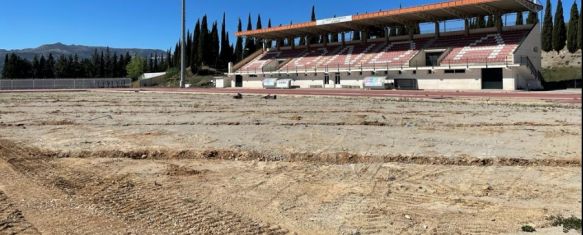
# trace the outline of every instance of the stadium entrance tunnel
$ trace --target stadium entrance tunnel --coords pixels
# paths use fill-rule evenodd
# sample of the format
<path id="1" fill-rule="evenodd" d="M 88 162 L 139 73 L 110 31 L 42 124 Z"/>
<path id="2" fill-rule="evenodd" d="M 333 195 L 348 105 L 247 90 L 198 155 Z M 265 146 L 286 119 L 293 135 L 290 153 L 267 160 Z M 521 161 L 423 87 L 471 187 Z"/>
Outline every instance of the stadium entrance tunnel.
<path id="1" fill-rule="evenodd" d="M 503 89 L 503 73 L 502 68 L 486 68 L 482 69 L 482 89 Z"/>
<path id="2" fill-rule="evenodd" d="M 243 76 L 239 75 L 236 75 L 235 80 L 235 87 L 243 87 Z"/>

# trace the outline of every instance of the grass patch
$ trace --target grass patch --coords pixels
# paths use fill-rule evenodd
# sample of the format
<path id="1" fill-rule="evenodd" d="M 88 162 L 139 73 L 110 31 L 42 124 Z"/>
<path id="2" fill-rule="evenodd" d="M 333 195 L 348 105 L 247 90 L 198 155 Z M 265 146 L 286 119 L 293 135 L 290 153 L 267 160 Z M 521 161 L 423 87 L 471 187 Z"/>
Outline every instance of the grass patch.
<path id="1" fill-rule="evenodd" d="M 551 225 L 556 227 L 561 226 L 563 226 L 563 232 L 567 233 L 568 232 L 573 229 L 579 232 L 581 231 L 582 224 L 582 220 L 581 219 L 574 216 L 568 217 L 570 218 L 565 218 L 559 215 L 560 216 L 552 216 L 548 219 L 551 221 Z"/>
<path id="2" fill-rule="evenodd" d="M 571 80 L 582 79 L 581 68 L 579 67 L 559 67 L 555 68 L 551 68 L 543 69 L 542 72 L 545 81 L 547 82 L 551 82 L 564 81 Z"/>

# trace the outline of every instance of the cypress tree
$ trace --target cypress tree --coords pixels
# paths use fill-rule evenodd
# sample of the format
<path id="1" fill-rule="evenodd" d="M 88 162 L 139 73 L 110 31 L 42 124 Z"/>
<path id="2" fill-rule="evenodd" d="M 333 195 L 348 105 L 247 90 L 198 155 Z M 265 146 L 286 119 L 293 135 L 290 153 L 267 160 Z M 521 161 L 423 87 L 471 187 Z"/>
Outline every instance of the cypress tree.
<path id="1" fill-rule="evenodd" d="M 243 58 L 245 58 L 255 52 L 255 40 L 251 37 L 247 37 L 245 40 L 245 46 L 243 50 Z M 251 31 L 252 30 L 251 15 L 249 15 L 248 18 L 247 31 Z"/>
<path id="2" fill-rule="evenodd" d="M 583 28 L 583 24 L 582 20 L 583 16 L 583 7 L 582 5 L 581 10 L 579 15 L 578 26 L 577 41 L 578 46 L 577 47 L 578 49 L 582 49 L 582 45 Z"/>
<path id="3" fill-rule="evenodd" d="M 2 72 L 2 78 L 9 78 L 9 76 L 7 74 L 7 68 L 8 70 L 11 65 L 9 62 L 9 58 L 8 54 L 6 54 L 4 60 L 4 66 Z"/>
<path id="4" fill-rule="evenodd" d="M 221 42 L 220 49 L 219 64 L 218 68 L 225 68 L 227 67 L 227 63 L 230 62 L 230 56 L 232 53 L 232 51 L 230 51 L 229 39 L 229 35 L 226 31 L 226 15 L 224 12 L 221 28 Z"/>
<path id="5" fill-rule="evenodd" d="M 219 55 L 220 47 L 217 22 L 215 21 L 212 26 L 212 28 L 210 36 L 210 44 L 211 42 L 210 48 L 211 48 L 210 52 L 209 61 L 209 65 L 213 65 L 213 68 L 217 68 L 218 59 Z"/>
<path id="6" fill-rule="evenodd" d="M 41 57 L 39 61 L 38 62 L 38 68 L 39 74 L 38 78 L 46 78 L 49 76 L 45 73 L 47 73 L 47 62 L 45 57 L 43 56 L 45 55 L 41 55 Z M 34 64 L 33 65 L 34 67 Z"/>
<path id="7" fill-rule="evenodd" d="M 173 67 L 178 67 L 180 64 L 180 55 L 181 51 L 180 47 L 180 43 L 176 43 L 175 48 L 173 54 Z M 199 51 L 199 56 L 200 54 L 200 49 Z M 136 55 L 135 55 L 136 57 L 138 56 Z M 178 41 L 180 41 L 179 39 Z"/>
<path id="8" fill-rule="evenodd" d="M 39 65 L 39 60 L 37 55 L 35 55 L 32 61 L 32 68 L 33 78 L 37 78 L 41 77 L 40 74 L 42 70 Z"/>
<path id="9" fill-rule="evenodd" d="M 54 78 L 55 76 L 54 68 L 55 66 L 55 60 L 51 52 L 49 55 L 46 63 L 45 70 L 43 73 L 44 77 L 49 78 Z"/>
<path id="10" fill-rule="evenodd" d="M 192 41 L 193 46 L 192 46 L 190 54 L 191 54 L 191 62 L 190 66 L 196 66 L 200 65 L 201 61 L 201 58 L 198 52 L 198 48 L 199 40 L 201 32 L 201 28 L 200 19 L 198 19 L 195 26 L 194 32 L 192 36 Z"/>
<path id="11" fill-rule="evenodd" d="M 567 47 L 569 51 L 569 52 L 573 53 L 577 51 L 578 49 L 578 44 L 577 40 L 578 36 L 578 32 L 579 13 L 578 8 L 576 2 L 574 2 L 571 8 L 570 16 L 570 20 L 568 26 L 567 43 Z"/>
<path id="12" fill-rule="evenodd" d="M 92 70 L 93 77 L 98 77 L 99 72 L 98 68 L 99 60 L 99 54 L 97 50 L 98 49 L 94 49 L 94 50 L 93 54 L 91 58 Z"/>
<path id="13" fill-rule="evenodd" d="M 105 75 L 107 78 L 111 78 L 112 76 L 112 61 L 110 49 L 109 47 L 106 48 L 105 67 Z M 72 62 L 72 60 L 74 58 L 70 58 Z M 73 76 L 71 75 L 69 74 L 69 76 Z"/>
<path id="14" fill-rule="evenodd" d="M 526 20 L 526 23 L 529 24 L 535 25 L 535 24 L 539 23 L 538 14 L 535 12 L 528 11 L 528 16 Z"/>
<path id="15" fill-rule="evenodd" d="M 312 6 L 311 17 L 311 21 L 313 22 L 317 21 L 315 10 L 315 5 Z"/>
<path id="16" fill-rule="evenodd" d="M 148 63 L 149 69 L 148 69 L 150 73 L 153 73 L 157 71 L 155 71 L 156 65 L 154 59 L 154 54 L 150 54 L 148 58 Z M 185 54 L 185 58 L 186 60 L 186 56 Z"/>
<path id="17" fill-rule="evenodd" d="M 235 47 L 234 56 L 234 62 L 238 62 L 242 59 L 243 55 L 243 41 L 242 37 L 237 37 Z M 238 21 L 238 29 L 237 27 L 238 32 L 241 32 L 242 30 L 242 25 L 241 18 L 239 18 Z"/>
<path id="18" fill-rule="evenodd" d="M 558 0 L 557 7 L 555 15 L 555 20 L 553 28 L 553 34 L 552 45 L 554 50 L 558 52 L 565 48 L 566 41 L 567 37 L 566 26 L 564 22 L 563 9 L 562 4 L 562 0 Z"/>
<path id="19" fill-rule="evenodd" d="M 200 32 L 199 37 L 198 46 L 198 50 L 197 52 L 202 64 L 208 65 L 210 60 L 209 58 L 211 49 L 209 39 L 210 39 L 209 34 L 207 19 L 207 18 L 206 14 L 202 19 Z"/>
<path id="20" fill-rule="evenodd" d="M 547 0 L 545 9 L 545 13 L 543 23 L 542 36 L 541 41 L 542 39 L 542 50 L 546 52 L 552 51 L 553 47 L 553 23 L 551 9 L 551 4 L 550 0 Z"/>
<path id="21" fill-rule="evenodd" d="M 190 65 L 192 62 L 192 56 L 190 52 L 192 51 L 193 44 L 192 39 L 192 35 L 190 31 L 191 30 L 187 30 L 185 42 L 185 62 L 186 66 Z"/>
<path id="22" fill-rule="evenodd" d="M 517 12 L 516 15 L 516 23 L 514 24 L 518 25 L 522 25 L 524 24 L 523 19 L 523 12 Z"/>
<path id="23" fill-rule="evenodd" d="M 120 77 L 119 66 L 120 68 L 120 59 L 117 54 L 117 52 L 114 52 L 112 63 L 113 63 L 113 70 L 112 74 L 114 78 L 116 78 Z M 78 59 L 77 54 L 75 60 L 76 58 L 77 63 L 79 63 L 79 69 L 81 68 L 80 64 L 80 60 L 79 62 Z M 120 58 L 123 59 L 123 56 Z M 83 77 L 81 76 L 76 76 L 79 77 Z"/>
<path id="24" fill-rule="evenodd" d="M 315 9 L 315 5 L 312 6 L 310 21 L 313 22 L 317 21 L 316 13 Z M 320 42 L 320 38 L 317 36 L 310 36 L 310 42 L 311 44 L 315 44 L 319 42 Z M 301 39 L 300 42 L 301 44 Z"/>
<path id="25" fill-rule="evenodd" d="M 167 64 L 166 68 L 169 69 L 173 67 L 174 66 L 173 63 L 172 53 L 171 49 L 168 49 L 166 53 L 166 66 Z M 131 57 L 129 58 L 130 60 L 131 62 Z"/>
<path id="26" fill-rule="evenodd" d="M 154 72 L 158 72 L 160 71 L 159 67 L 160 65 L 159 66 L 158 56 L 156 52 L 154 55 Z"/>
<path id="27" fill-rule="evenodd" d="M 262 49 L 263 45 L 262 44 L 262 40 L 258 39 L 255 39 L 255 49 L 258 50 Z M 262 27 L 261 17 L 262 16 L 258 15 L 256 26 L 257 31 L 258 30 L 263 28 Z"/>
<path id="28" fill-rule="evenodd" d="M 99 73 L 98 77 L 103 78 L 105 75 L 105 64 L 104 53 L 102 50 L 100 55 L 99 62 Z M 64 74 L 63 69 L 60 68 L 56 68 L 56 73 L 59 73 L 58 69 L 59 71 L 60 69 L 60 74 Z M 57 63 L 58 66 L 60 61 L 60 63 L 61 65 L 65 63 L 60 59 L 63 59 L 64 61 L 64 56 L 63 58 L 59 58 L 59 62 L 58 60 Z"/>
<path id="29" fill-rule="evenodd" d="M 132 58 L 130 54 L 128 53 L 130 52 L 126 52 L 124 63 L 122 67 L 122 75 L 123 77 L 127 77 L 127 70 L 126 68 L 129 63 L 130 62 Z M 168 59 L 170 56 L 170 51 L 168 54 Z"/>

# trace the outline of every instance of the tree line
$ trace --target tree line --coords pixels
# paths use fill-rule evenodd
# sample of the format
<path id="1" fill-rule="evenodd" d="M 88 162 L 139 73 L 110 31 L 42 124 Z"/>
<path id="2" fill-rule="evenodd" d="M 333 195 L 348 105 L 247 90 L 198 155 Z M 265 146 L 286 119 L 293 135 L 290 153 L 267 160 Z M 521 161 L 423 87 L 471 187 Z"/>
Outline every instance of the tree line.
<path id="1" fill-rule="evenodd" d="M 8 54 L 5 58 L 5 65 L 1 75 L 5 78 L 61 78 L 84 77 L 88 78 L 123 77 L 128 74 L 127 67 L 133 57 L 127 53 L 123 55 L 111 54 L 107 48 L 104 52 L 95 50 L 91 58 L 81 60 L 77 55 L 61 56 L 55 59 L 53 55 L 36 57 L 31 61 L 21 58 L 15 54 Z M 229 62 L 237 63 L 263 47 L 263 41 L 252 37 L 243 38 L 239 36 L 233 46 L 229 39 L 229 33 L 226 29 L 226 14 L 223 15 L 220 31 L 216 20 L 210 24 L 206 15 L 196 21 L 193 32 L 188 31 L 185 40 L 186 63 L 191 69 L 193 73 L 197 73 L 201 67 L 209 67 L 222 71 L 226 70 Z M 566 46 L 570 52 L 574 52 L 581 48 L 581 29 L 580 14 L 575 1 L 571 8 L 571 16 L 567 26 L 564 22 L 562 0 L 558 0 L 558 6 L 554 15 L 554 20 L 551 11 L 551 1 L 547 0 L 544 17 L 542 36 L 542 51 L 560 51 Z M 138 72 L 157 72 L 180 66 L 181 45 L 179 40 L 174 48 L 166 51 L 165 55 L 151 55 L 136 62 L 132 69 Z M 481 28 L 503 26 L 502 18 L 493 16 L 482 16 L 469 19 L 470 28 Z M 299 38 L 299 44 L 304 45 L 308 39 L 310 43 L 339 42 L 339 34 L 326 34 L 317 36 Z M 389 28 L 388 32 L 390 36 L 408 35 L 411 30 L 415 35 L 420 33 L 419 23 L 411 26 L 399 25 Z M 265 41 L 267 48 L 272 47 L 274 43 L 278 46 L 288 46 L 297 42 L 287 39 L 279 39 L 274 42 L 269 40 Z M 370 28 L 369 37 L 384 37 L 387 32 L 384 28 Z M 535 24 L 539 22 L 537 13 L 529 11 L 525 24 Z M 360 40 L 363 36 L 362 31 L 353 31 L 347 41 L 354 40 Z M 515 25 L 524 25 L 523 12 L 517 12 Z M 255 24 L 255 29 L 263 29 L 262 16 L 258 14 Z M 246 30 L 253 30 L 253 22 L 250 13 L 247 19 Z M 313 5 L 309 20 L 316 21 L 316 11 Z M 236 28 L 239 33 L 243 30 L 241 17 Z M 268 19 L 267 28 L 272 28 L 271 19 Z"/>
<path id="2" fill-rule="evenodd" d="M 563 5 L 561 0 L 558 0 L 557 6 L 554 16 L 552 13 L 552 8 L 551 1 L 547 0 L 544 15 L 542 33 L 542 50 L 546 52 L 553 51 L 553 50 L 558 52 L 567 47 L 569 52 L 573 53 L 580 49 L 581 49 L 582 34 L 582 23 L 580 18 L 583 13 L 579 11 L 575 0 L 571 7 L 569 24 L 566 24 L 564 20 Z"/>
<path id="3" fill-rule="evenodd" d="M 76 54 L 67 56 L 63 55 L 56 58 L 50 53 L 46 58 L 44 55 L 36 56 L 30 61 L 13 53 L 6 54 L 4 59 L 5 63 L 2 72 L 2 78 L 101 78 L 118 78 L 127 76 L 127 66 L 133 58 L 129 53 L 123 54 L 111 53 L 108 47 L 105 51 L 99 51 L 95 50 L 91 57 L 82 59 Z M 164 71 L 168 68 L 168 64 L 162 55 L 155 54 L 144 60 L 142 72 L 151 72 Z"/>

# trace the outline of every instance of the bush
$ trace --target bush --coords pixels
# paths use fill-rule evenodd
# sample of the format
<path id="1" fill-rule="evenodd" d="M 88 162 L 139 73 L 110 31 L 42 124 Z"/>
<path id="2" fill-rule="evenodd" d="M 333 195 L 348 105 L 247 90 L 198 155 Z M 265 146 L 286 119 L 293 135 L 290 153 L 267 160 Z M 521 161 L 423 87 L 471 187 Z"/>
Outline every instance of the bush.
<path id="1" fill-rule="evenodd" d="M 582 220 L 574 216 L 572 216 L 569 218 L 565 218 L 559 215 L 560 216 L 552 216 L 548 219 L 552 221 L 551 225 L 556 227 L 559 226 L 563 226 L 563 232 L 567 233 L 568 232 L 572 229 L 576 230 L 577 231 L 581 231 L 582 224 Z"/>
<path id="2" fill-rule="evenodd" d="M 536 232 L 536 229 L 530 225 L 523 225 L 521 229 L 524 232 Z"/>

